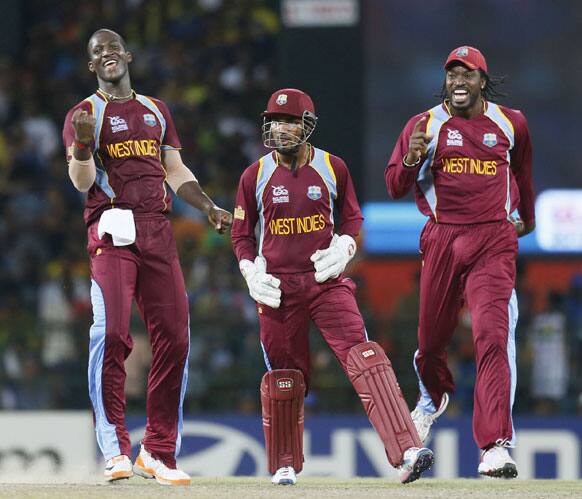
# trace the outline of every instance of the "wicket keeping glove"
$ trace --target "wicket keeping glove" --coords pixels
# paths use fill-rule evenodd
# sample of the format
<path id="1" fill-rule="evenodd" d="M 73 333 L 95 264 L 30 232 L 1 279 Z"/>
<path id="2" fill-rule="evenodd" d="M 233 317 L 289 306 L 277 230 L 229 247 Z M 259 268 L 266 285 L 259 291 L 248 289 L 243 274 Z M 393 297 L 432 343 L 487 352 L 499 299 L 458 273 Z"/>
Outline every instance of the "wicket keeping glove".
<path id="1" fill-rule="evenodd" d="M 322 250 L 317 250 L 310 258 L 314 265 L 316 271 L 315 278 L 317 282 L 322 283 L 329 279 L 338 277 L 345 269 L 348 263 L 354 256 L 357 248 L 355 240 L 351 236 L 347 235 L 338 236 L 337 234 L 334 234 L 329 248 Z"/>
<path id="2" fill-rule="evenodd" d="M 280 284 L 280 280 L 273 276 L 266 273 L 266 262 L 265 258 L 261 256 L 256 256 L 254 263 L 249 260 L 244 259 L 239 262 L 239 267 L 242 274 L 246 281 L 249 291 L 250 296 L 257 302 L 268 306 L 272 308 L 278 308 L 280 305 L 281 291 L 279 288 Z"/>

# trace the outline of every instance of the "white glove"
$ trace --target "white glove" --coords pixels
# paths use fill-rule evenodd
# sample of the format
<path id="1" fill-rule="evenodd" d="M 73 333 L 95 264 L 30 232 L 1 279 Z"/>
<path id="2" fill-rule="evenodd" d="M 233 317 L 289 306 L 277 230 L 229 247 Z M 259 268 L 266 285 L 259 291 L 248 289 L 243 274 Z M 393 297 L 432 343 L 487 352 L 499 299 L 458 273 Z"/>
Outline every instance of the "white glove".
<path id="1" fill-rule="evenodd" d="M 336 278 L 344 271 L 346 266 L 356 253 L 356 243 L 354 239 L 348 235 L 339 236 L 335 233 L 328 249 L 321 250 L 317 250 L 310 258 L 314 265 L 316 271 L 315 276 L 316 281 L 322 283 L 331 278 Z"/>
<path id="2" fill-rule="evenodd" d="M 279 288 L 280 284 L 280 280 L 271 275 L 266 273 L 266 260 L 261 256 L 256 256 L 254 263 L 249 260 L 244 259 L 239 262 L 239 267 L 242 274 L 246 281 L 249 291 L 250 296 L 257 302 L 268 306 L 272 308 L 278 308 L 280 305 L 281 291 Z"/>

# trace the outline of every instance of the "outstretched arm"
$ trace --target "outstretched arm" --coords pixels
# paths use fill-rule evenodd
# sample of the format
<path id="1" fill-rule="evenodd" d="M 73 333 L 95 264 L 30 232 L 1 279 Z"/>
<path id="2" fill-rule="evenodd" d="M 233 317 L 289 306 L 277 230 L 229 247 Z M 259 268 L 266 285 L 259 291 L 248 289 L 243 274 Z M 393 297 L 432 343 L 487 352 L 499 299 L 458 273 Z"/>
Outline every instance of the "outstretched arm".
<path id="1" fill-rule="evenodd" d="M 229 229 L 232 224 L 232 214 L 229 212 L 218 207 L 203 190 L 192 172 L 184 165 L 179 151 L 175 149 L 162 150 L 162 161 L 167 172 L 167 182 L 175 193 L 181 198 L 189 204 L 207 215 L 210 224 L 214 226 L 218 233 L 223 233 Z"/>

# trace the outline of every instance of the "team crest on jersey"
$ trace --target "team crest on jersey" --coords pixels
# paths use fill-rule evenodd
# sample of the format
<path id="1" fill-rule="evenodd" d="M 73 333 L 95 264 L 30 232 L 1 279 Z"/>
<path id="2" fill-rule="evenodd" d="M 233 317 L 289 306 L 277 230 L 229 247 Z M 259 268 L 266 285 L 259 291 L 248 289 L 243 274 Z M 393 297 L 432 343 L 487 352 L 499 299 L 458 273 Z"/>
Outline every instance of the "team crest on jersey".
<path id="1" fill-rule="evenodd" d="M 109 116 L 108 118 L 110 122 L 112 133 L 116 133 L 121 131 L 128 130 L 128 126 L 125 120 L 122 118 L 118 116 Z"/>
<path id="2" fill-rule="evenodd" d="M 497 137 L 495 133 L 485 133 L 483 136 L 483 144 L 487 145 L 489 147 L 494 147 L 497 143 Z"/>
<path id="3" fill-rule="evenodd" d="M 272 193 L 273 197 L 272 199 L 273 203 L 289 203 L 289 198 L 288 191 L 283 185 L 277 186 L 272 185 Z"/>
<path id="4" fill-rule="evenodd" d="M 448 134 L 447 135 L 447 146 L 463 146 L 463 138 L 461 134 L 458 130 L 455 130 L 447 129 Z"/>
<path id="5" fill-rule="evenodd" d="M 322 194 L 321 187 L 319 186 L 309 186 L 307 190 L 307 197 L 313 200 L 317 200 L 321 198 Z"/>
<path id="6" fill-rule="evenodd" d="M 151 127 L 154 127 L 156 124 L 156 119 L 154 115 L 152 114 L 144 114 L 143 117 L 145 124 Z"/>
<path id="7" fill-rule="evenodd" d="M 287 95 L 285 94 L 280 94 L 277 96 L 276 103 L 279 105 L 283 105 L 287 103 Z"/>

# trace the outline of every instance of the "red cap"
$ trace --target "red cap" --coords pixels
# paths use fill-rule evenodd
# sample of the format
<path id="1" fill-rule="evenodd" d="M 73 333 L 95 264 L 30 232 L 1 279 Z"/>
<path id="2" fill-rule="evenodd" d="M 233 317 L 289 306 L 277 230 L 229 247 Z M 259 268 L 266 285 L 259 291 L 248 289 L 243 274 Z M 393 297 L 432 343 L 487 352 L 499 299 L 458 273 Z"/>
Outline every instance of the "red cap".
<path id="1" fill-rule="evenodd" d="M 449 55 L 443 68 L 448 69 L 453 63 L 457 62 L 462 64 L 472 70 L 479 69 L 487 73 L 487 63 L 482 53 L 476 48 L 468 46 L 462 46 L 453 50 Z"/>
<path id="2" fill-rule="evenodd" d="M 300 90 L 292 88 L 287 88 L 278 90 L 272 94 L 268 102 L 267 110 L 263 112 L 263 115 L 283 114 L 301 118 L 304 112 L 308 111 L 315 115 L 315 108 L 312 99 L 305 93 Z"/>

